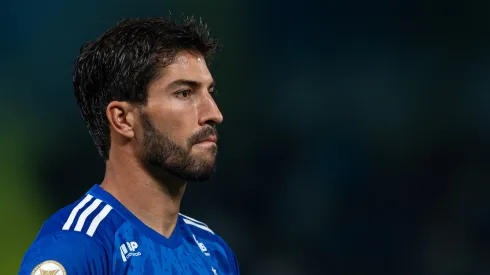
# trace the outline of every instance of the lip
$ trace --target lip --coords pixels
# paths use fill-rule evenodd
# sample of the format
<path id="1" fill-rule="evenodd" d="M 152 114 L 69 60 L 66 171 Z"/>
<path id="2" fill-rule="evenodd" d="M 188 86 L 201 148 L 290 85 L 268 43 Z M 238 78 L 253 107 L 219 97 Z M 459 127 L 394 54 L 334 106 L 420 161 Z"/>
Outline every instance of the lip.
<path id="1" fill-rule="evenodd" d="M 216 143 L 217 141 L 217 137 L 213 135 L 211 136 L 210 136 L 205 139 L 200 141 L 199 143 L 208 143 L 206 142 Z"/>

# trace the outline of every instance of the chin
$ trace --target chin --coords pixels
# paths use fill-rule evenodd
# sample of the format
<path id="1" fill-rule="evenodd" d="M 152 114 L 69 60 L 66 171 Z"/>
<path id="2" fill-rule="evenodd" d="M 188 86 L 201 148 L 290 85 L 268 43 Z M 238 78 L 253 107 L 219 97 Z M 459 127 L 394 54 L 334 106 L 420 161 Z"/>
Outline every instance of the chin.
<path id="1" fill-rule="evenodd" d="M 163 168 L 175 176 L 183 180 L 188 181 L 205 181 L 210 180 L 215 173 L 216 169 L 216 164 L 215 158 L 204 159 L 200 157 L 194 157 L 192 161 L 184 165 L 182 164 L 175 166 L 171 166 L 165 165 L 161 168 Z"/>
<path id="2" fill-rule="evenodd" d="M 199 150 L 195 150 L 197 151 L 191 151 L 190 157 L 192 158 L 195 163 L 196 166 L 200 166 L 204 167 L 205 166 L 212 166 L 215 164 L 217 156 L 217 152 L 213 150 L 214 151 L 208 150 L 203 151 Z"/>
<path id="3" fill-rule="evenodd" d="M 214 158 L 210 161 L 202 161 L 202 159 L 199 163 L 195 163 L 194 167 L 191 168 L 188 174 L 189 178 L 188 180 L 197 181 L 201 181 L 210 180 L 214 174 L 216 170 L 216 167 Z"/>
<path id="4" fill-rule="evenodd" d="M 188 181 L 207 181 L 211 179 L 214 174 L 214 170 L 212 171 L 207 170 L 205 171 L 195 171 L 188 173 L 184 173 L 186 174 L 182 175 L 182 179 Z"/>

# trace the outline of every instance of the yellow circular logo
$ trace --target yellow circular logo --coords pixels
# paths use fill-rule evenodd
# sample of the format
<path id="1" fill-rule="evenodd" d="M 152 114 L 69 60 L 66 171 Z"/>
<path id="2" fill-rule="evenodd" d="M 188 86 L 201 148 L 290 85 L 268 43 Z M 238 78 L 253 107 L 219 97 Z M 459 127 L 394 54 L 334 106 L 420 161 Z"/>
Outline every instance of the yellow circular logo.
<path id="1" fill-rule="evenodd" d="M 32 275 L 65 275 L 67 274 L 65 269 L 64 268 L 60 263 L 56 261 L 49 260 L 43 262 L 35 267 L 31 274 Z"/>

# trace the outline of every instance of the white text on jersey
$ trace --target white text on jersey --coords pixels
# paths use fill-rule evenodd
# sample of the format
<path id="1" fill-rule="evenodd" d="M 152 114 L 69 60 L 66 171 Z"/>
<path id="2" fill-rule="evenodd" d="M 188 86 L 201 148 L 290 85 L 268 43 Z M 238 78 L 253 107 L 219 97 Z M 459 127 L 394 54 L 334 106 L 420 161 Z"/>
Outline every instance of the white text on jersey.
<path id="1" fill-rule="evenodd" d="M 136 242 L 132 241 L 133 242 L 129 242 L 123 243 L 120 247 L 121 256 L 124 263 L 125 262 L 131 257 L 134 257 L 142 255 L 141 254 L 141 252 L 136 252 L 137 247 L 138 249 L 138 245 Z"/>
<path id="2" fill-rule="evenodd" d="M 198 241 L 194 234 L 193 233 L 193 237 L 196 243 L 205 256 L 210 256 L 210 254 L 207 250 L 206 246 L 202 243 Z"/>

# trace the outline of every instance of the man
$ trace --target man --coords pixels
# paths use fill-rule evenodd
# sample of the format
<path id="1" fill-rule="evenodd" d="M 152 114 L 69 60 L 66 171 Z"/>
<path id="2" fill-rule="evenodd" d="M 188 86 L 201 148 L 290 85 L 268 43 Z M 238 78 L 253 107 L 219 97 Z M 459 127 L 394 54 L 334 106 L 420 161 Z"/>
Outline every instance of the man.
<path id="1" fill-rule="evenodd" d="M 179 213 L 180 205 L 187 181 L 209 180 L 214 171 L 218 137 L 216 126 L 224 120 L 214 100 L 215 84 L 205 61 L 217 50 L 218 41 L 211 37 L 206 25 L 191 18 L 184 19 L 182 25 L 165 18 L 125 20 L 83 47 L 74 65 L 73 81 L 77 102 L 95 143 L 106 164 L 106 174 L 100 185 L 95 185 L 80 200 L 60 210 L 45 222 L 33 244 L 25 255 L 20 268 L 20 274 L 84 275 L 89 274 L 137 274 L 141 275 L 164 274 L 240 274 L 235 255 L 224 241 L 205 224 Z"/>

